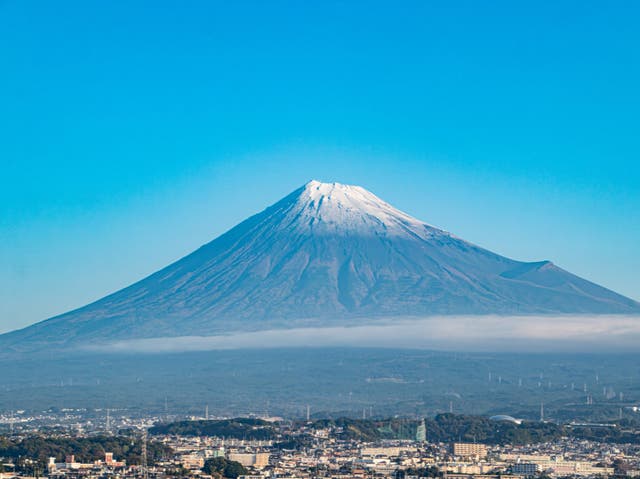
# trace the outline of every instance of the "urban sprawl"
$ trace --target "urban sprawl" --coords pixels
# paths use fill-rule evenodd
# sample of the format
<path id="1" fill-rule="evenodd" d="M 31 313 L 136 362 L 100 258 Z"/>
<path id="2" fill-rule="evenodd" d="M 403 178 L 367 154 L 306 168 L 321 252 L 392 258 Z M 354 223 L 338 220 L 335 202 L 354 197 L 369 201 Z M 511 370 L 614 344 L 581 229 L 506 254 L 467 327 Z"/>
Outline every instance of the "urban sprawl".
<path id="1" fill-rule="evenodd" d="M 640 476 L 640 445 L 596 441 L 564 436 L 532 443 L 511 443 L 489 444 L 469 439 L 469 433 L 457 440 L 444 442 L 429 439 L 428 424 L 418 418 L 408 421 L 397 419 L 385 426 L 384 420 L 307 420 L 287 421 L 280 418 L 211 419 L 207 418 L 183 418 L 179 421 L 167 422 L 166 418 L 130 418 L 107 411 L 106 418 L 82 419 L 82 414 L 69 410 L 30 416 L 22 411 L 0 415 L 3 433 L 0 439 L 0 479 L 49 477 L 61 479 L 134 478 L 272 479 L 353 478 L 372 479 L 376 478 L 413 479 L 431 477 L 455 479 L 510 479 L 576 477 L 596 478 Z M 493 421 L 496 431 L 527 426 L 508 416 L 497 416 L 483 421 Z M 360 430 L 365 427 L 383 429 L 400 437 L 373 440 Z M 608 424 L 591 424 L 591 430 L 620 426 Z"/>

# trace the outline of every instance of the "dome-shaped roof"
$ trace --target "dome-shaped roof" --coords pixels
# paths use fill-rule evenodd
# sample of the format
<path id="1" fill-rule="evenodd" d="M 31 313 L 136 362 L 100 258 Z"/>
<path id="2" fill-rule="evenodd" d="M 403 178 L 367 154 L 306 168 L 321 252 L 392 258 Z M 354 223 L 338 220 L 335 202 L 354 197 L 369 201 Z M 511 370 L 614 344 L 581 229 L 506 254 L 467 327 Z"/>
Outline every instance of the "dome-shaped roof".
<path id="1" fill-rule="evenodd" d="M 522 420 L 517 419 L 511 416 L 505 415 L 496 415 L 489 418 L 489 419 L 493 421 L 497 421 L 510 422 L 516 424 L 521 424 Z"/>

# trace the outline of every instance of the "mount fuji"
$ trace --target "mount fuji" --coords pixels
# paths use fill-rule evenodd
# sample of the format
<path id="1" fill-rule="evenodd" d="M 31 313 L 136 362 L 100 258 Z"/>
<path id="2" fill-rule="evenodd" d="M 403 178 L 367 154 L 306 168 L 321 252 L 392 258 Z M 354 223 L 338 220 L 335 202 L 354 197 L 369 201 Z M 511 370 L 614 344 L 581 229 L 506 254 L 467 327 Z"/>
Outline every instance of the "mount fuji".
<path id="1" fill-rule="evenodd" d="M 95 344 L 110 340 L 221 334 L 272 329 L 360 324 L 378 318 L 454 315 L 639 314 L 640 303 L 571 274 L 548 261 L 521 262 L 493 253 L 403 213 L 362 187 L 311 181 L 260 213 L 254 215 L 191 254 L 132 285 L 91 304 L 0 337 L 0 346 L 11 351 L 51 347 L 66 348 L 81 344 Z"/>

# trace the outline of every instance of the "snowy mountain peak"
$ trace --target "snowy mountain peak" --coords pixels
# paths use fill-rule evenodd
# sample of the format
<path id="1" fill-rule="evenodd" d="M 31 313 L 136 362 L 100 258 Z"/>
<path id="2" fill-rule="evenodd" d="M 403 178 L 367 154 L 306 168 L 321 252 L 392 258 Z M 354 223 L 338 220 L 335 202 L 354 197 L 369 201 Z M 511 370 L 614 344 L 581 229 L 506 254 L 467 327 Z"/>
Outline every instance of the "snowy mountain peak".
<path id="1" fill-rule="evenodd" d="M 366 189 L 359 186 L 336 183 L 328 183 L 312 180 L 300 189 L 295 202 L 288 215 L 289 219 L 300 228 L 312 230 L 314 234 L 331 233 L 347 233 L 365 236 L 391 236 L 411 234 L 423 236 L 427 232 L 430 236 L 437 232 L 443 232 L 395 208 Z"/>
<path id="2" fill-rule="evenodd" d="M 254 215 L 186 257 L 128 287 L 84 307 L 0 337 L 0 350 L 82 345 L 120 339 L 194 336 L 274 329 L 357 324 L 375 319 L 449 315 L 603 314 L 640 312 L 639 303 L 569 273 L 549 262 L 521 262 L 493 253 L 424 223 L 400 211 L 362 187 L 311 181 L 260 213 Z"/>
<path id="3" fill-rule="evenodd" d="M 391 207 L 389 205 L 369 191 L 359 186 L 342 184 L 337 182 L 331 183 L 324 183 L 313 179 L 304 186 L 300 199 L 304 201 L 323 203 L 326 201 L 328 205 L 339 207 L 348 207 L 362 209 L 374 209 L 378 207 Z"/>

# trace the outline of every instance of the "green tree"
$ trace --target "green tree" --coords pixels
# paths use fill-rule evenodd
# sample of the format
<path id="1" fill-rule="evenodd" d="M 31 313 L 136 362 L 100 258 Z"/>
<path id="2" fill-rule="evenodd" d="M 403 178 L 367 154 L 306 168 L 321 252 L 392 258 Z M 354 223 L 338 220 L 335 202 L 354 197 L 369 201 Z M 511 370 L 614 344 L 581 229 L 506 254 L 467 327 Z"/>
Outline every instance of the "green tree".
<path id="1" fill-rule="evenodd" d="M 248 470 L 243 465 L 236 461 L 231 461 L 221 457 L 215 457 L 217 458 L 208 459 L 203 466 L 202 471 L 210 475 L 221 475 L 226 478 L 231 479 L 236 479 L 241 475 L 248 475 Z"/>

